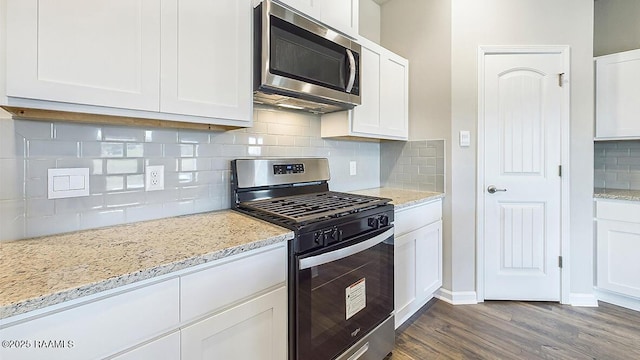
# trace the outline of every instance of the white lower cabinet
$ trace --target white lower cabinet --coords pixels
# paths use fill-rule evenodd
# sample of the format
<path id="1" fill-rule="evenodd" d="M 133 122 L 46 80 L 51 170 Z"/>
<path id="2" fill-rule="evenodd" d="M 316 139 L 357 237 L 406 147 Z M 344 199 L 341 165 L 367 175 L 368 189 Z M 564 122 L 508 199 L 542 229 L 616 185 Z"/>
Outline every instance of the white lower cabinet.
<path id="1" fill-rule="evenodd" d="M 638 259 L 640 255 L 640 203 L 626 201 L 604 200 L 597 200 L 596 205 L 597 249 L 597 285 L 600 300 L 640 310 L 640 263 Z"/>
<path id="2" fill-rule="evenodd" d="M 180 331 L 175 332 L 153 341 L 133 350 L 131 350 L 119 356 L 112 358 L 112 360 L 156 360 L 160 359 L 167 360 L 180 360 Z"/>
<path id="3" fill-rule="evenodd" d="M 442 285 L 442 241 L 441 200 L 436 201 L 397 211 L 395 215 L 395 226 L 396 230 L 394 260 L 395 302 L 395 323 L 396 329 L 432 298 L 434 294 Z"/>
<path id="4" fill-rule="evenodd" d="M 287 358 L 287 303 L 286 270 L 287 258 L 286 243 L 279 243 L 166 275 L 166 280 L 144 281 L 139 284 L 88 296 L 85 301 L 59 305 L 36 311 L 34 315 L 3 319 L 0 323 L 0 338 L 3 342 L 0 352 L 0 360 L 32 360 L 49 359 L 72 360 L 103 359 L 132 360 L 249 359 L 282 360 Z"/>
<path id="5" fill-rule="evenodd" d="M 214 359 L 237 360 L 255 359 L 268 360 L 284 360 L 287 356 L 286 342 L 287 336 L 287 294 L 285 286 L 277 289 L 202 320 L 181 330 L 182 340 L 182 360 L 201 359 Z"/>
<path id="6" fill-rule="evenodd" d="M 176 328 L 179 324 L 179 279 L 175 278 L 160 283 L 154 284 L 109 297 L 97 300 L 75 307 L 52 313 L 0 329 L 0 340 L 5 341 L 22 341 L 25 343 L 0 347 L 0 358 L 4 360 L 33 359 L 51 359 L 72 360 L 101 359 L 139 344 Z"/>

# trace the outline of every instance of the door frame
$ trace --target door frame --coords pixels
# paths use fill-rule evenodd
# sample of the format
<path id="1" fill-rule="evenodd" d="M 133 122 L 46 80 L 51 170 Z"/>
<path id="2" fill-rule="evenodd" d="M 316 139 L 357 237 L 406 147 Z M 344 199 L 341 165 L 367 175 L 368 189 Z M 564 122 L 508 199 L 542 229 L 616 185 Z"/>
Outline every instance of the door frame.
<path id="1" fill-rule="evenodd" d="M 560 202 L 561 214 L 560 254 L 562 258 L 560 304 L 570 304 L 570 167 L 570 86 L 571 82 L 570 51 L 570 45 L 530 46 L 478 46 L 478 112 L 477 135 L 477 166 L 476 189 L 476 289 L 478 302 L 484 302 L 485 247 L 484 228 L 485 211 L 484 206 L 485 191 L 484 186 L 485 168 L 485 147 L 484 136 L 485 132 L 484 103 L 485 99 L 484 86 L 485 56 L 489 55 L 514 54 L 561 54 L 565 73 L 563 79 L 563 101 L 561 111 L 561 164 L 562 168 L 561 185 L 561 198 Z"/>

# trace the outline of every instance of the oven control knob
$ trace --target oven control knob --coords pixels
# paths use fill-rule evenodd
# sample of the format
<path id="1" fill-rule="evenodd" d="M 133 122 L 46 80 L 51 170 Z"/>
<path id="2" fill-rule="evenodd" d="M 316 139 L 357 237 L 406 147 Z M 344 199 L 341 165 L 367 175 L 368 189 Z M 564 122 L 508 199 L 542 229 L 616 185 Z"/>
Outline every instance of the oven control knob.
<path id="1" fill-rule="evenodd" d="M 374 229 L 378 229 L 379 227 L 379 219 L 377 218 L 368 218 L 368 226 L 372 227 Z"/>
<path id="2" fill-rule="evenodd" d="M 317 244 L 322 244 L 323 237 L 323 233 L 321 232 L 315 232 L 314 235 L 314 242 Z"/>
<path id="3" fill-rule="evenodd" d="M 334 228 L 331 233 L 332 242 L 340 241 L 340 236 L 339 232 L 337 228 Z"/>
<path id="4" fill-rule="evenodd" d="M 389 217 L 386 215 L 381 215 L 379 218 L 379 220 L 380 226 L 384 227 L 389 225 Z"/>

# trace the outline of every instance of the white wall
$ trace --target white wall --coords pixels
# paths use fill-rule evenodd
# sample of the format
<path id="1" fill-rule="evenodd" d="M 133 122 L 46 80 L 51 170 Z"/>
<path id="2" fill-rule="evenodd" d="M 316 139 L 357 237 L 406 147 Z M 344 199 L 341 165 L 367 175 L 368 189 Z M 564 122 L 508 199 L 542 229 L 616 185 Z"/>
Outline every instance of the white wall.
<path id="1" fill-rule="evenodd" d="M 381 45 L 409 59 L 409 128 L 410 140 L 437 139 L 445 139 L 445 189 L 446 195 L 443 202 L 443 239 L 444 247 L 443 280 L 444 288 L 451 289 L 452 270 L 451 255 L 451 186 L 451 70 L 451 1 L 435 0 L 395 0 L 384 3 L 381 7 Z"/>
<path id="2" fill-rule="evenodd" d="M 592 65 L 593 45 L 593 2 L 582 0 L 452 0 L 452 101 L 451 136 L 455 137 L 460 130 L 471 130 L 473 140 L 477 138 L 477 54 L 479 45 L 569 45 L 571 49 L 571 174 L 571 198 L 570 247 L 571 257 L 569 267 L 572 293 L 589 295 L 593 293 L 594 247 L 592 219 L 593 162 L 593 69 Z M 451 191 L 453 220 L 451 240 L 452 252 L 452 290 L 454 294 L 475 291 L 475 244 L 476 183 L 476 145 L 475 140 L 469 148 L 452 147 Z"/>
<path id="3" fill-rule="evenodd" d="M 595 2 L 594 56 L 598 56 L 603 55 L 640 48 L 640 1 L 636 0 L 601 0 Z"/>

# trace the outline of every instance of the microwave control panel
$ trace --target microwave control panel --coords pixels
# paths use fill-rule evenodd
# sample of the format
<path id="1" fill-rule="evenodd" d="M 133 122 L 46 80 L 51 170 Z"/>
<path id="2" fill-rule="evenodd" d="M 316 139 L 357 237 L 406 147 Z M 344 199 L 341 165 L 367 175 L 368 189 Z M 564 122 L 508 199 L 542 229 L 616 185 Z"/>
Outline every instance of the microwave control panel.
<path id="1" fill-rule="evenodd" d="M 273 171 L 274 175 L 293 174 L 297 174 L 304 173 L 304 164 L 287 164 L 283 165 L 273 165 Z"/>

